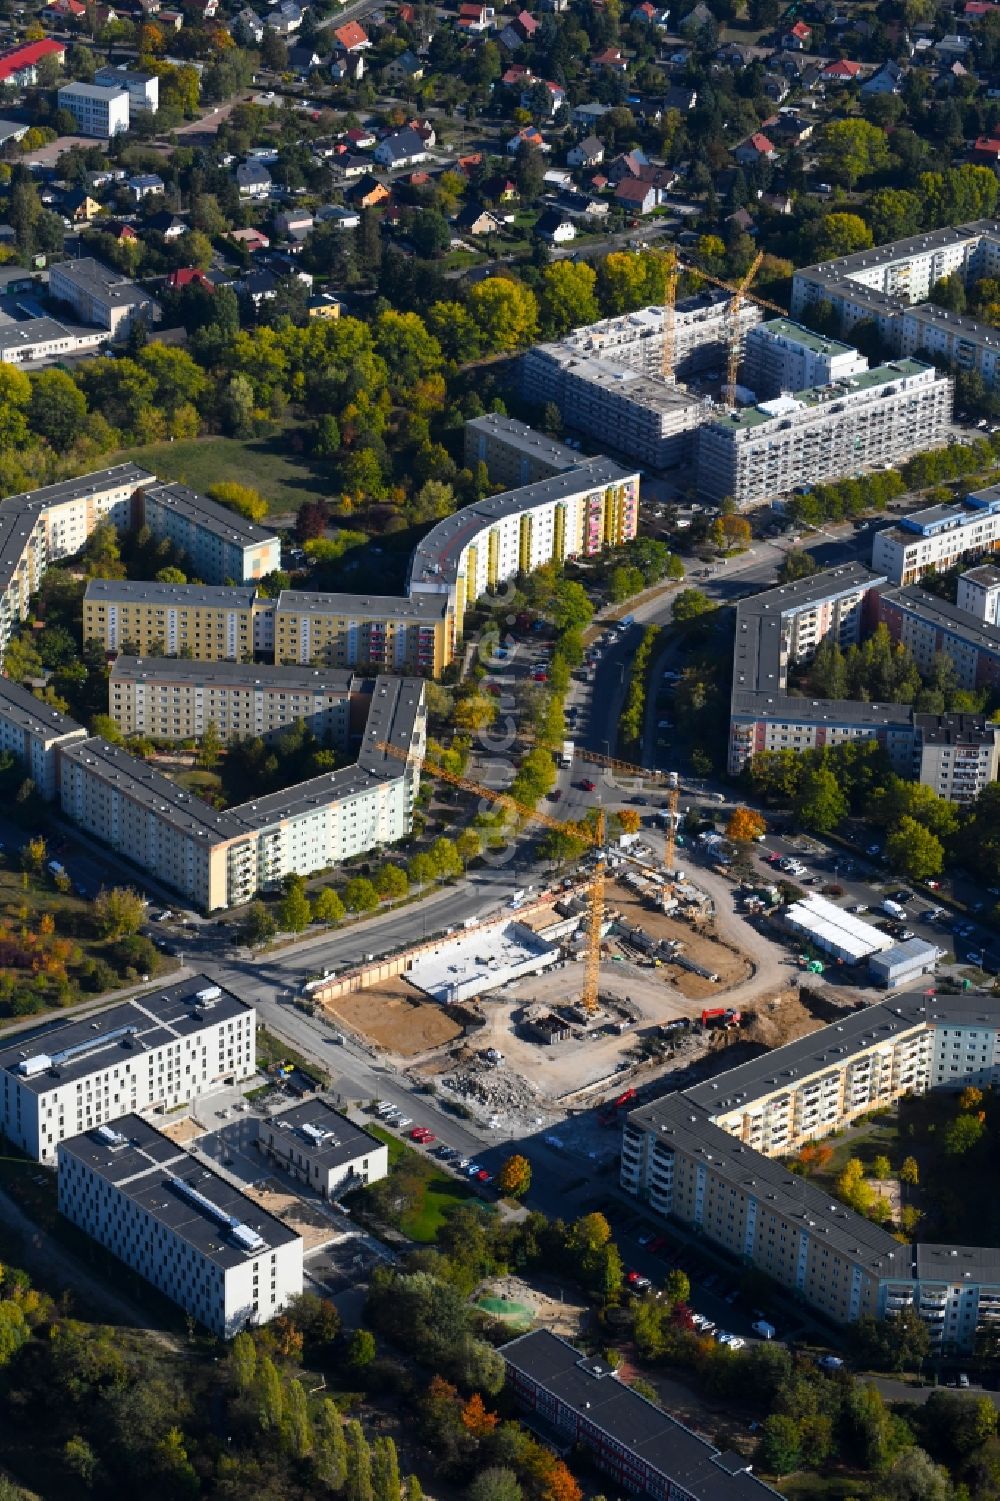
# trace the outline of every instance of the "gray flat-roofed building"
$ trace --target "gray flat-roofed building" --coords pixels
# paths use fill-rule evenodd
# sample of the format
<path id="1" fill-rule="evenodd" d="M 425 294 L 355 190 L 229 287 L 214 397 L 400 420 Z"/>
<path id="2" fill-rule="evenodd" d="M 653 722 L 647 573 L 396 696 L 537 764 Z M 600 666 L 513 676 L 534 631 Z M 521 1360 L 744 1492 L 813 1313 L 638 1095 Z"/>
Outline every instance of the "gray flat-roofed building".
<path id="1" fill-rule="evenodd" d="M 314 1191 L 327 1198 L 385 1177 L 388 1170 L 388 1147 L 350 1121 L 321 1098 L 315 1097 L 258 1121 L 256 1144 L 261 1153 L 291 1176 L 309 1185 Z"/>
<path id="2" fill-rule="evenodd" d="M 759 324 L 747 334 L 742 383 L 753 391 L 758 400 L 773 398 L 787 391 L 800 391 L 815 386 L 824 385 L 867 369 L 867 360 L 852 346 L 816 333 L 791 319 L 778 317 Z"/>
<path id="3" fill-rule="evenodd" d="M 168 540 L 191 560 L 192 570 L 211 584 L 239 583 L 263 577 L 280 568 L 280 540 L 274 533 L 257 523 L 249 521 L 238 512 L 180 484 L 170 483 L 151 486 L 143 493 L 143 520 L 157 540 Z"/>
<path id="4" fill-rule="evenodd" d="M 103 330 L 79 327 L 69 327 L 49 317 L 36 317 L 0 325 L 0 362 L 10 364 L 40 364 L 87 350 L 95 350 L 103 344 L 106 336 Z"/>
<path id="5" fill-rule="evenodd" d="M 914 779 L 932 788 L 942 797 L 958 803 L 969 803 L 1000 776 L 1000 724 L 978 714 L 954 714 L 934 715 L 914 713 L 914 759 L 912 773 Z"/>
<path id="6" fill-rule="evenodd" d="M 551 1430 L 560 1445 L 582 1444 L 600 1469 L 611 1476 L 614 1484 L 629 1492 L 656 1498 L 683 1497 L 688 1501 L 775 1501 L 778 1493 L 754 1476 L 748 1460 L 732 1451 L 721 1451 L 619 1380 L 611 1367 L 600 1358 L 586 1355 L 550 1330 L 534 1330 L 499 1347 L 506 1366 L 507 1388 L 544 1431 Z"/>
<path id="7" fill-rule="evenodd" d="M 919 938 L 910 938 L 872 955 L 868 962 L 869 977 L 874 984 L 886 989 L 893 989 L 909 983 L 923 975 L 933 973 L 941 953 L 938 947 Z"/>
<path id="8" fill-rule="evenodd" d="M 204 975 L 197 974 L 182 981 L 143 993 L 81 1020 L 61 1018 L 8 1037 L 0 1046 L 0 1102 L 4 1134 L 29 1156 L 51 1164 L 59 1141 L 133 1111 L 172 1110 L 223 1084 L 251 1078 L 255 1071 L 255 1009 Z"/>
<path id="9" fill-rule="evenodd" d="M 484 463 L 491 482 L 509 488 L 533 483 L 549 476 L 579 467 L 581 460 L 579 452 L 516 419 L 494 413 L 466 421 L 464 452 L 466 466 L 474 469 L 477 463 Z"/>
<path id="10" fill-rule="evenodd" d="M 134 1113 L 61 1142 L 58 1151 L 58 1198 L 60 1212 L 215 1334 L 225 1338 L 275 1317 L 302 1289 L 302 1238 L 199 1159 L 194 1158 Z"/>
<path id="11" fill-rule="evenodd" d="M 985 564 L 967 570 L 959 577 L 956 602 L 958 607 L 989 625 L 1000 625 L 1000 567 Z"/>
<path id="12" fill-rule="evenodd" d="M 142 319 L 148 324 L 160 322 L 161 310 L 157 300 L 128 277 L 90 257 L 53 264 L 49 270 L 49 294 L 56 301 L 68 304 L 81 322 L 107 329 L 114 338 L 126 334 L 133 322 Z"/>
<path id="13" fill-rule="evenodd" d="M 50 801 L 56 796 L 58 781 L 58 749 L 73 740 L 86 738 L 87 731 L 66 715 L 39 700 L 26 688 L 9 678 L 0 676 L 0 750 L 11 752 L 21 760 L 41 796 Z"/>

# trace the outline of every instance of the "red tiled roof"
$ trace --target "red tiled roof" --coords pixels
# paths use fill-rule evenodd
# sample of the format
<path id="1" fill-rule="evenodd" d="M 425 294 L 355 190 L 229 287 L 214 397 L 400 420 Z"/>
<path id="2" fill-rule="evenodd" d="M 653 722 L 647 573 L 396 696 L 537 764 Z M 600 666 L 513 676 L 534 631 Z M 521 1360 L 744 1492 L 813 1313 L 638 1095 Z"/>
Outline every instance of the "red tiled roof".
<path id="1" fill-rule="evenodd" d="M 45 57 L 65 53 L 65 45 L 50 38 L 45 38 L 13 49 L 0 57 L 0 82 L 4 82 L 16 74 L 35 65 Z"/>
<path id="2" fill-rule="evenodd" d="M 368 39 L 366 32 L 356 21 L 349 21 L 334 31 L 334 35 L 337 41 L 344 49 L 349 51 L 367 43 Z"/>
<path id="3" fill-rule="evenodd" d="M 847 60 L 839 60 L 824 68 L 822 77 L 842 77 L 852 79 L 860 73 L 862 64 Z"/>
<path id="4" fill-rule="evenodd" d="M 194 284 L 201 286 L 210 291 L 214 290 L 213 284 L 209 282 L 204 272 L 197 268 L 191 267 L 175 269 L 167 278 L 167 285 L 173 289 L 177 289 Z"/>
<path id="5" fill-rule="evenodd" d="M 751 136 L 748 143 L 757 151 L 762 154 L 772 153 L 775 149 L 771 141 L 764 135 L 758 132 Z"/>
<path id="6" fill-rule="evenodd" d="M 790 34 L 800 39 L 803 39 L 812 35 L 811 29 L 806 23 L 799 21 L 794 24 L 790 29 Z"/>
<path id="7" fill-rule="evenodd" d="M 626 177 L 621 182 L 616 190 L 616 198 L 639 203 L 643 202 L 652 190 L 650 184 L 642 182 L 639 178 Z"/>

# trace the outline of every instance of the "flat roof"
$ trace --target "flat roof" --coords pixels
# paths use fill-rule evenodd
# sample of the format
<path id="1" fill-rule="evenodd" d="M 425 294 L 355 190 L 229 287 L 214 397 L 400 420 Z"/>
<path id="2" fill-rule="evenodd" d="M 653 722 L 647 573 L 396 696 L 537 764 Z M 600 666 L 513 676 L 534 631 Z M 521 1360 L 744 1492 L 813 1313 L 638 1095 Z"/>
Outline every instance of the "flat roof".
<path id="1" fill-rule="evenodd" d="M 432 594 L 396 595 L 383 596 L 371 594 L 359 594 L 289 590 L 279 592 L 276 609 L 279 614 L 315 614 L 376 619 L 387 618 L 435 623 L 445 619 L 448 601 Z"/>
<path id="2" fill-rule="evenodd" d="M 89 84 L 78 82 L 73 82 L 59 86 L 58 95 L 61 98 L 66 96 L 104 101 L 119 97 L 127 93 L 127 89 L 122 85 L 111 85 Z"/>
<path id="3" fill-rule="evenodd" d="M 156 477 L 136 465 L 127 463 L 42 488 L 9 496 L 0 503 L 0 587 L 6 587 L 13 577 L 26 549 L 30 535 L 40 516 L 51 507 L 78 500 L 119 487 L 137 488 Z"/>
<path id="4" fill-rule="evenodd" d="M 914 712 L 914 725 L 920 731 L 924 744 L 947 745 L 963 745 L 971 743 L 990 744 L 1000 735 L 1000 723 L 986 719 L 985 715 L 960 713 L 936 715 Z"/>
<path id="5" fill-rule="evenodd" d="M 681 383 L 670 383 L 637 367 L 615 360 L 611 350 L 592 353 L 567 344 L 538 344 L 524 358 L 547 362 L 558 367 L 568 375 L 620 396 L 654 411 L 665 412 L 691 412 L 701 421 L 707 408 L 704 398 L 691 392 Z"/>
<path id="6" fill-rule="evenodd" d="M 350 671 L 294 665 L 250 664 L 230 660 L 206 661 L 167 657 L 118 656 L 110 671 L 110 682 L 161 682 L 173 684 L 189 683 L 194 686 L 209 685 L 251 691 L 278 691 L 305 692 L 346 697 L 363 690 L 363 681 Z"/>
<path id="7" fill-rule="evenodd" d="M 252 584 L 231 586 L 194 584 L 180 585 L 149 581 L 137 581 L 113 579 L 93 579 L 88 582 L 84 597 L 86 602 L 121 604 L 139 603 L 167 607 L 187 608 L 201 606 L 217 608 L 250 610 L 257 596 L 256 586 Z"/>
<path id="8" fill-rule="evenodd" d="M 66 715 L 43 702 L 29 690 L 13 679 L 0 675 L 0 716 L 47 744 L 66 736 L 85 732 L 82 727 Z"/>
<path id="9" fill-rule="evenodd" d="M 408 569 L 407 588 L 418 593 L 428 588 L 441 593 L 457 581 L 459 559 L 464 548 L 493 523 L 507 515 L 521 514 L 547 502 L 559 502 L 638 478 L 637 470 L 624 468 L 605 456 L 581 461 L 579 467 L 485 499 L 466 507 L 437 523 L 414 549 Z"/>
<path id="10" fill-rule="evenodd" d="M 875 952 L 892 947 L 892 940 L 877 928 L 816 893 L 810 893 L 802 899 L 788 906 L 784 913 L 784 921 L 795 930 L 814 936 L 817 942 L 829 944 L 844 950 L 857 961 Z"/>
<path id="11" fill-rule="evenodd" d="M 527 456 L 540 458 L 555 469 L 573 469 L 579 467 L 581 460 L 579 453 L 546 434 L 540 432 L 517 419 L 494 413 L 489 413 L 477 418 L 466 420 L 465 432 L 473 431 L 495 436 L 503 441 L 505 445 Z"/>
<path id="12" fill-rule="evenodd" d="M 91 256 L 55 263 L 49 269 L 51 289 L 51 274 L 56 272 L 89 294 L 106 299 L 112 304 L 127 305 L 141 303 L 155 306 L 155 299 L 135 282 L 122 273 L 107 266 Z M 101 89 L 100 94 L 105 98 L 109 92 Z"/>
<path id="13" fill-rule="evenodd" d="M 537 1329 L 499 1347 L 506 1365 L 543 1389 L 609 1437 L 617 1445 L 671 1480 L 674 1487 L 697 1501 L 742 1501 L 777 1496 L 777 1492 L 753 1475 L 750 1462 L 732 1451 L 721 1451 L 619 1380 L 603 1359 L 587 1356 L 550 1330 Z"/>
<path id="14" fill-rule="evenodd" d="M 74 1158 L 113 1187 L 153 1221 L 165 1227 L 205 1259 L 227 1272 L 266 1252 L 297 1241 L 301 1237 L 237 1189 L 202 1159 L 196 1159 L 137 1115 L 131 1113 L 113 1123 L 60 1142 L 57 1151 L 60 1167 L 64 1156 Z"/>
<path id="15" fill-rule="evenodd" d="M 869 962 L 872 967 L 889 972 L 896 966 L 936 959 L 943 951 L 935 945 L 919 938 L 912 938 L 891 945 L 880 952 L 871 954 Z"/>
<path id="16" fill-rule="evenodd" d="M 989 589 L 1000 587 L 1000 567 L 986 564 L 965 570 L 960 577 L 984 588 Z"/>
<path id="17" fill-rule="evenodd" d="M 819 334 L 790 318 L 781 316 L 759 323 L 750 336 L 763 334 L 773 338 L 780 338 L 801 346 L 816 354 L 831 355 L 850 353 L 857 353 L 855 347 L 836 339 Z"/>
<path id="18" fill-rule="evenodd" d="M 232 812 L 219 811 L 184 789 L 147 763 L 99 737 L 93 737 L 67 744 L 62 753 L 64 761 L 78 762 L 88 773 L 155 815 L 168 818 L 173 827 L 194 839 L 205 841 L 206 848 L 215 843 L 240 837 L 247 832 L 245 824 Z"/>
<path id="19" fill-rule="evenodd" d="M 848 279 L 868 269 L 887 266 L 916 258 L 947 246 L 988 237 L 1000 240 L 1000 221 L 981 219 L 960 225 L 931 230 L 811 266 L 797 269 L 794 275 L 806 279 Z"/>
<path id="20" fill-rule="evenodd" d="M 881 598 L 908 614 L 917 616 L 922 620 L 994 657 L 1000 657 L 1000 628 L 983 621 L 936 595 L 930 594 L 916 585 L 882 589 Z"/>
<path id="21" fill-rule="evenodd" d="M 732 412 L 714 419 L 712 427 L 726 431 L 746 431 L 802 414 L 812 414 L 834 406 L 837 402 L 856 395 L 868 393 L 924 373 L 940 378 L 933 365 L 920 361 L 902 357 L 884 365 L 839 378 L 829 384 L 811 387 L 767 402 Z"/>
<path id="22" fill-rule="evenodd" d="M 177 983 L 136 996 L 82 1019 L 57 1019 L 7 1037 L 0 1044 L 0 1070 L 16 1076 L 21 1087 L 37 1095 L 65 1086 L 107 1066 L 141 1056 L 144 1051 L 192 1035 L 207 1025 L 232 1020 L 254 1009 L 204 974 L 195 974 Z"/>
<path id="23" fill-rule="evenodd" d="M 346 1118 L 319 1096 L 296 1104 L 271 1116 L 268 1123 L 278 1132 L 287 1132 L 297 1151 L 322 1168 L 329 1170 L 343 1165 L 383 1145 L 371 1134 Z"/>
<path id="24" fill-rule="evenodd" d="M 205 496 L 182 484 L 176 483 L 162 483 L 145 490 L 145 500 L 175 512 L 194 524 L 215 533 L 227 542 L 247 547 L 278 540 L 274 532 L 245 518 L 237 511 Z"/>

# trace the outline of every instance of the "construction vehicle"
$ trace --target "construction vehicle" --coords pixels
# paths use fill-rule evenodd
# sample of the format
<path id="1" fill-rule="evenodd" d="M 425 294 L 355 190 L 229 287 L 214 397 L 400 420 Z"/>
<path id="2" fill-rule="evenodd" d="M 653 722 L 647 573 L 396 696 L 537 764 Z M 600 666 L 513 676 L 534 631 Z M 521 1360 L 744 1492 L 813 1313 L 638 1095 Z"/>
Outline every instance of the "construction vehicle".
<path id="1" fill-rule="evenodd" d="M 604 851 L 606 825 L 604 810 L 599 810 L 595 825 L 563 822 L 520 802 L 508 794 L 487 787 L 473 779 L 450 772 L 432 761 L 424 760 L 421 772 L 508 810 L 524 820 L 540 823 L 555 831 L 576 837 L 596 852 L 596 858 L 591 878 L 585 961 L 585 975 L 580 1004 L 588 1015 L 595 1015 L 599 1009 L 598 992 L 600 961 L 600 944 L 604 913 L 605 868 Z M 406 752 L 386 742 L 378 742 L 376 748 L 400 760 L 406 761 Z"/>
<path id="2" fill-rule="evenodd" d="M 610 1103 L 602 1107 L 598 1114 L 598 1123 L 605 1127 L 615 1124 L 618 1114 L 637 1099 L 637 1090 L 630 1087 Z"/>
<path id="3" fill-rule="evenodd" d="M 742 1020 L 742 1016 L 740 1011 L 733 1008 L 718 1007 L 705 1009 L 701 1012 L 701 1023 L 704 1028 L 720 1025 L 725 1028 L 740 1027 Z"/>

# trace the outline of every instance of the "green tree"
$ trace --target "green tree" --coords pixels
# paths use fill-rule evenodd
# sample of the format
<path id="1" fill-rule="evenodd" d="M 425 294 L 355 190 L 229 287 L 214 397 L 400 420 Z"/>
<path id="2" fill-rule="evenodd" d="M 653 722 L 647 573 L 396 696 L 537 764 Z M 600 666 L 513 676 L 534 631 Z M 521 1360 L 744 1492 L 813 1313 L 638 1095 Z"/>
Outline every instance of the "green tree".
<path id="1" fill-rule="evenodd" d="M 262 947 L 275 937 L 276 929 L 275 919 L 262 901 L 254 901 L 248 909 L 244 924 L 244 932 L 246 940 L 251 947 Z"/>
<path id="2" fill-rule="evenodd" d="M 780 1477 L 787 1475 L 799 1468 L 801 1461 L 801 1444 L 799 1426 L 795 1419 L 784 1414 L 774 1413 L 763 1422 L 758 1451 L 758 1457 L 763 1469 Z"/>
<path id="3" fill-rule="evenodd" d="M 671 1305 L 690 1302 L 691 1286 L 688 1275 L 678 1268 L 673 1268 L 668 1274 L 664 1284 L 664 1292 Z"/>
<path id="4" fill-rule="evenodd" d="M 228 1361 L 230 1382 L 238 1393 L 245 1394 L 252 1388 L 255 1380 L 257 1364 L 257 1352 L 252 1336 L 244 1331 L 235 1335 L 229 1351 Z"/>
<path id="5" fill-rule="evenodd" d="M 681 591 L 673 597 L 672 614 L 673 620 L 678 623 L 687 623 L 697 619 L 713 611 L 716 607 L 715 601 L 699 589 L 693 587 Z"/>
<path id="6" fill-rule="evenodd" d="M 312 920 L 312 911 L 309 899 L 302 884 L 296 882 L 286 892 L 277 909 L 277 926 L 282 932 L 297 933 L 304 931 Z"/>
<path id="7" fill-rule="evenodd" d="M 88 1490 L 92 1487 L 97 1476 L 99 1468 L 99 1461 L 96 1453 L 89 1443 L 80 1435 L 74 1435 L 67 1440 L 63 1448 L 63 1460 L 69 1470 L 76 1475 Z M 19 1501 L 19 1497 L 27 1498 L 27 1492 L 18 1492 L 11 1497 L 11 1501 Z"/>
<path id="8" fill-rule="evenodd" d="M 379 906 L 379 894 L 371 880 L 365 877 L 354 877 L 345 884 L 343 891 L 343 902 L 347 911 L 357 913 L 374 911 Z"/>
<path id="9" fill-rule="evenodd" d="M 289 1453 L 297 1460 L 302 1460 L 311 1452 L 313 1445 L 312 1425 L 309 1414 L 305 1390 L 300 1381 L 293 1379 L 285 1386 L 285 1409 L 283 1417 L 283 1442 Z"/>
<path id="10" fill-rule="evenodd" d="M 949 1155 L 963 1155 L 972 1149 L 984 1138 L 986 1131 L 985 1122 L 977 1115 L 963 1114 L 947 1124 L 943 1133 L 944 1150 Z"/>
<path id="11" fill-rule="evenodd" d="M 882 1482 L 881 1491 L 891 1501 L 948 1501 L 953 1494 L 951 1479 L 946 1468 L 933 1462 L 930 1457 L 923 1449 L 914 1446 L 906 1449 L 895 1460 Z"/>
<path id="12" fill-rule="evenodd" d="M 779 582 L 791 582 L 797 579 L 811 576 L 817 569 L 817 564 L 811 553 L 799 548 L 789 548 L 786 552 L 779 569 Z"/>
<path id="13" fill-rule="evenodd" d="M 94 902 L 95 914 L 104 936 L 111 939 L 117 939 L 138 933 L 145 920 L 145 903 L 137 891 L 130 887 L 115 887 L 110 889 L 101 888 Z"/>
<path id="14" fill-rule="evenodd" d="M 372 1452 L 372 1473 L 375 1501 L 399 1501 L 401 1493 L 401 1483 L 396 1446 L 392 1438 L 387 1435 L 376 1438 Z"/>
<path id="15" fill-rule="evenodd" d="M 532 343 L 538 335 L 538 303 L 533 292 L 521 283 L 503 276 L 495 276 L 473 285 L 468 295 L 468 306 L 479 332 L 484 348 L 492 352 L 512 351 Z"/>
<path id="16" fill-rule="evenodd" d="M 272 1360 L 267 1356 L 263 1356 L 258 1361 L 254 1382 L 254 1394 L 259 1426 L 262 1430 L 276 1433 L 280 1431 L 285 1409 L 285 1395 L 280 1376 Z"/>
<path id="17" fill-rule="evenodd" d="M 851 212 L 834 212 L 825 216 L 820 224 L 814 252 L 817 258 L 823 260 L 852 254 L 871 247 L 873 243 L 872 231 L 861 217 Z"/>
<path id="18" fill-rule="evenodd" d="M 371 1452 L 360 1423 L 352 1419 L 346 1425 L 347 1467 L 347 1475 L 344 1493 L 346 1501 L 375 1501 L 372 1473 Z"/>
<path id="19" fill-rule="evenodd" d="M 65 454 L 83 430 L 87 414 L 87 402 L 83 393 L 69 375 L 57 368 L 31 373 L 31 396 L 28 408 L 28 418 L 33 431 L 48 441 L 57 453 Z"/>
<path id="20" fill-rule="evenodd" d="M 342 920 L 345 914 L 345 907 L 337 891 L 331 887 L 324 887 L 316 895 L 313 902 L 313 920 L 330 925 L 336 924 Z"/>
<path id="21" fill-rule="evenodd" d="M 197 761 L 198 766 L 206 770 L 212 770 L 219 762 L 223 748 L 223 742 L 215 722 L 210 720 L 205 726 L 198 744 Z"/>
<path id="22" fill-rule="evenodd" d="M 801 779 L 795 803 L 796 814 L 804 827 L 820 832 L 826 832 L 838 826 L 848 814 L 848 801 L 833 771 L 823 766 L 817 766 L 807 770 Z"/>
<path id="23" fill-rule="evenodd" d="M 355 1330 L 348 1342 L 347 1351 L 347 1360 L 349 1365 L 356 1370 L 364 1369 L 374 1361 L 376 1354 L 376 1343 L 374 1335 L 368 1329 L 360 1328 Z"/>
<path id="24" fill-rule="evenodd" d="M 466 828 L 459 833 L 455 840 L 456 850 L 464 868 L 472 861 L 479 857 L 482 852 L 482 840 L 478 832 L 471 828 Z"/>
<path id="25" fill-rule="evenodd" d="M 892 1172 L 890 1159 L 885 1154 L 877 1154 L 872 1161 L 871 1170 L 871 1175 L 878 1180 L 883 1181 L 889 1178 Z"/>
<path id="26" fill-rule="evenodd" d="M 880 171 L 888 165 L 889 151 L 885 132 L 861 118 L 834 120 L 824 128 L 820 146 L 820 160 L 823 172 L 851 189 L 859 179 Z"/>
<path id="27" fill-rule="evenodd" d="M 900 1181 L 909 1186 L 917 1186 L 919 1182 L 919 1166 L 914 1156 L 907 1156 L 903 1161 L 899 1174 Z"/>
<path id="28" fill-rule="evenodd" d="M 539 292 L 539 311 L 542 335 L 546 338 L 557 338 L 576 327 L 598 321 L 600 310 L 596 295 L 596 273 L 587 262 L 575 263 L 569 260 L 559 260 L 544 268 L 541 276 Z"/>
<path id="29" fill-rule="evenodd" d="M 470 1483 L 467 1491 L 468 1501 L 522 1501 L 523 1493 L 515 1472 L 507 1467 L 492 1466 L 479 1472 Z"/>
<path id="30" fill-rule="evenodd" d="M 902 818 L 896 828 L 891 831 L 886 842 L 886 857 L 892 869 L 912 880 L 925 880 L 940 874 L 944 863 L 944 850 L 939 838 L 912 817 L 907 816 Z"/>
<path id="31" fill-rule="evenodd" d="M 409 880 L 405 871 L 399 865 L 388 863 L 379 869 L 374 878 L 374 886 L 381 900 L 397 900 L 406 896 L 409 889 Z"/>
<path id="32" fill-rule="evenodd" d="M 347 1452 L 343 1421 L 334 1402 L 327 1397 L 321 1401 L 314 1428 L 313 1465 L 318 1478 L 328 1489 L 337 1492 L 344 1486 L 347 1473 Z"/>

